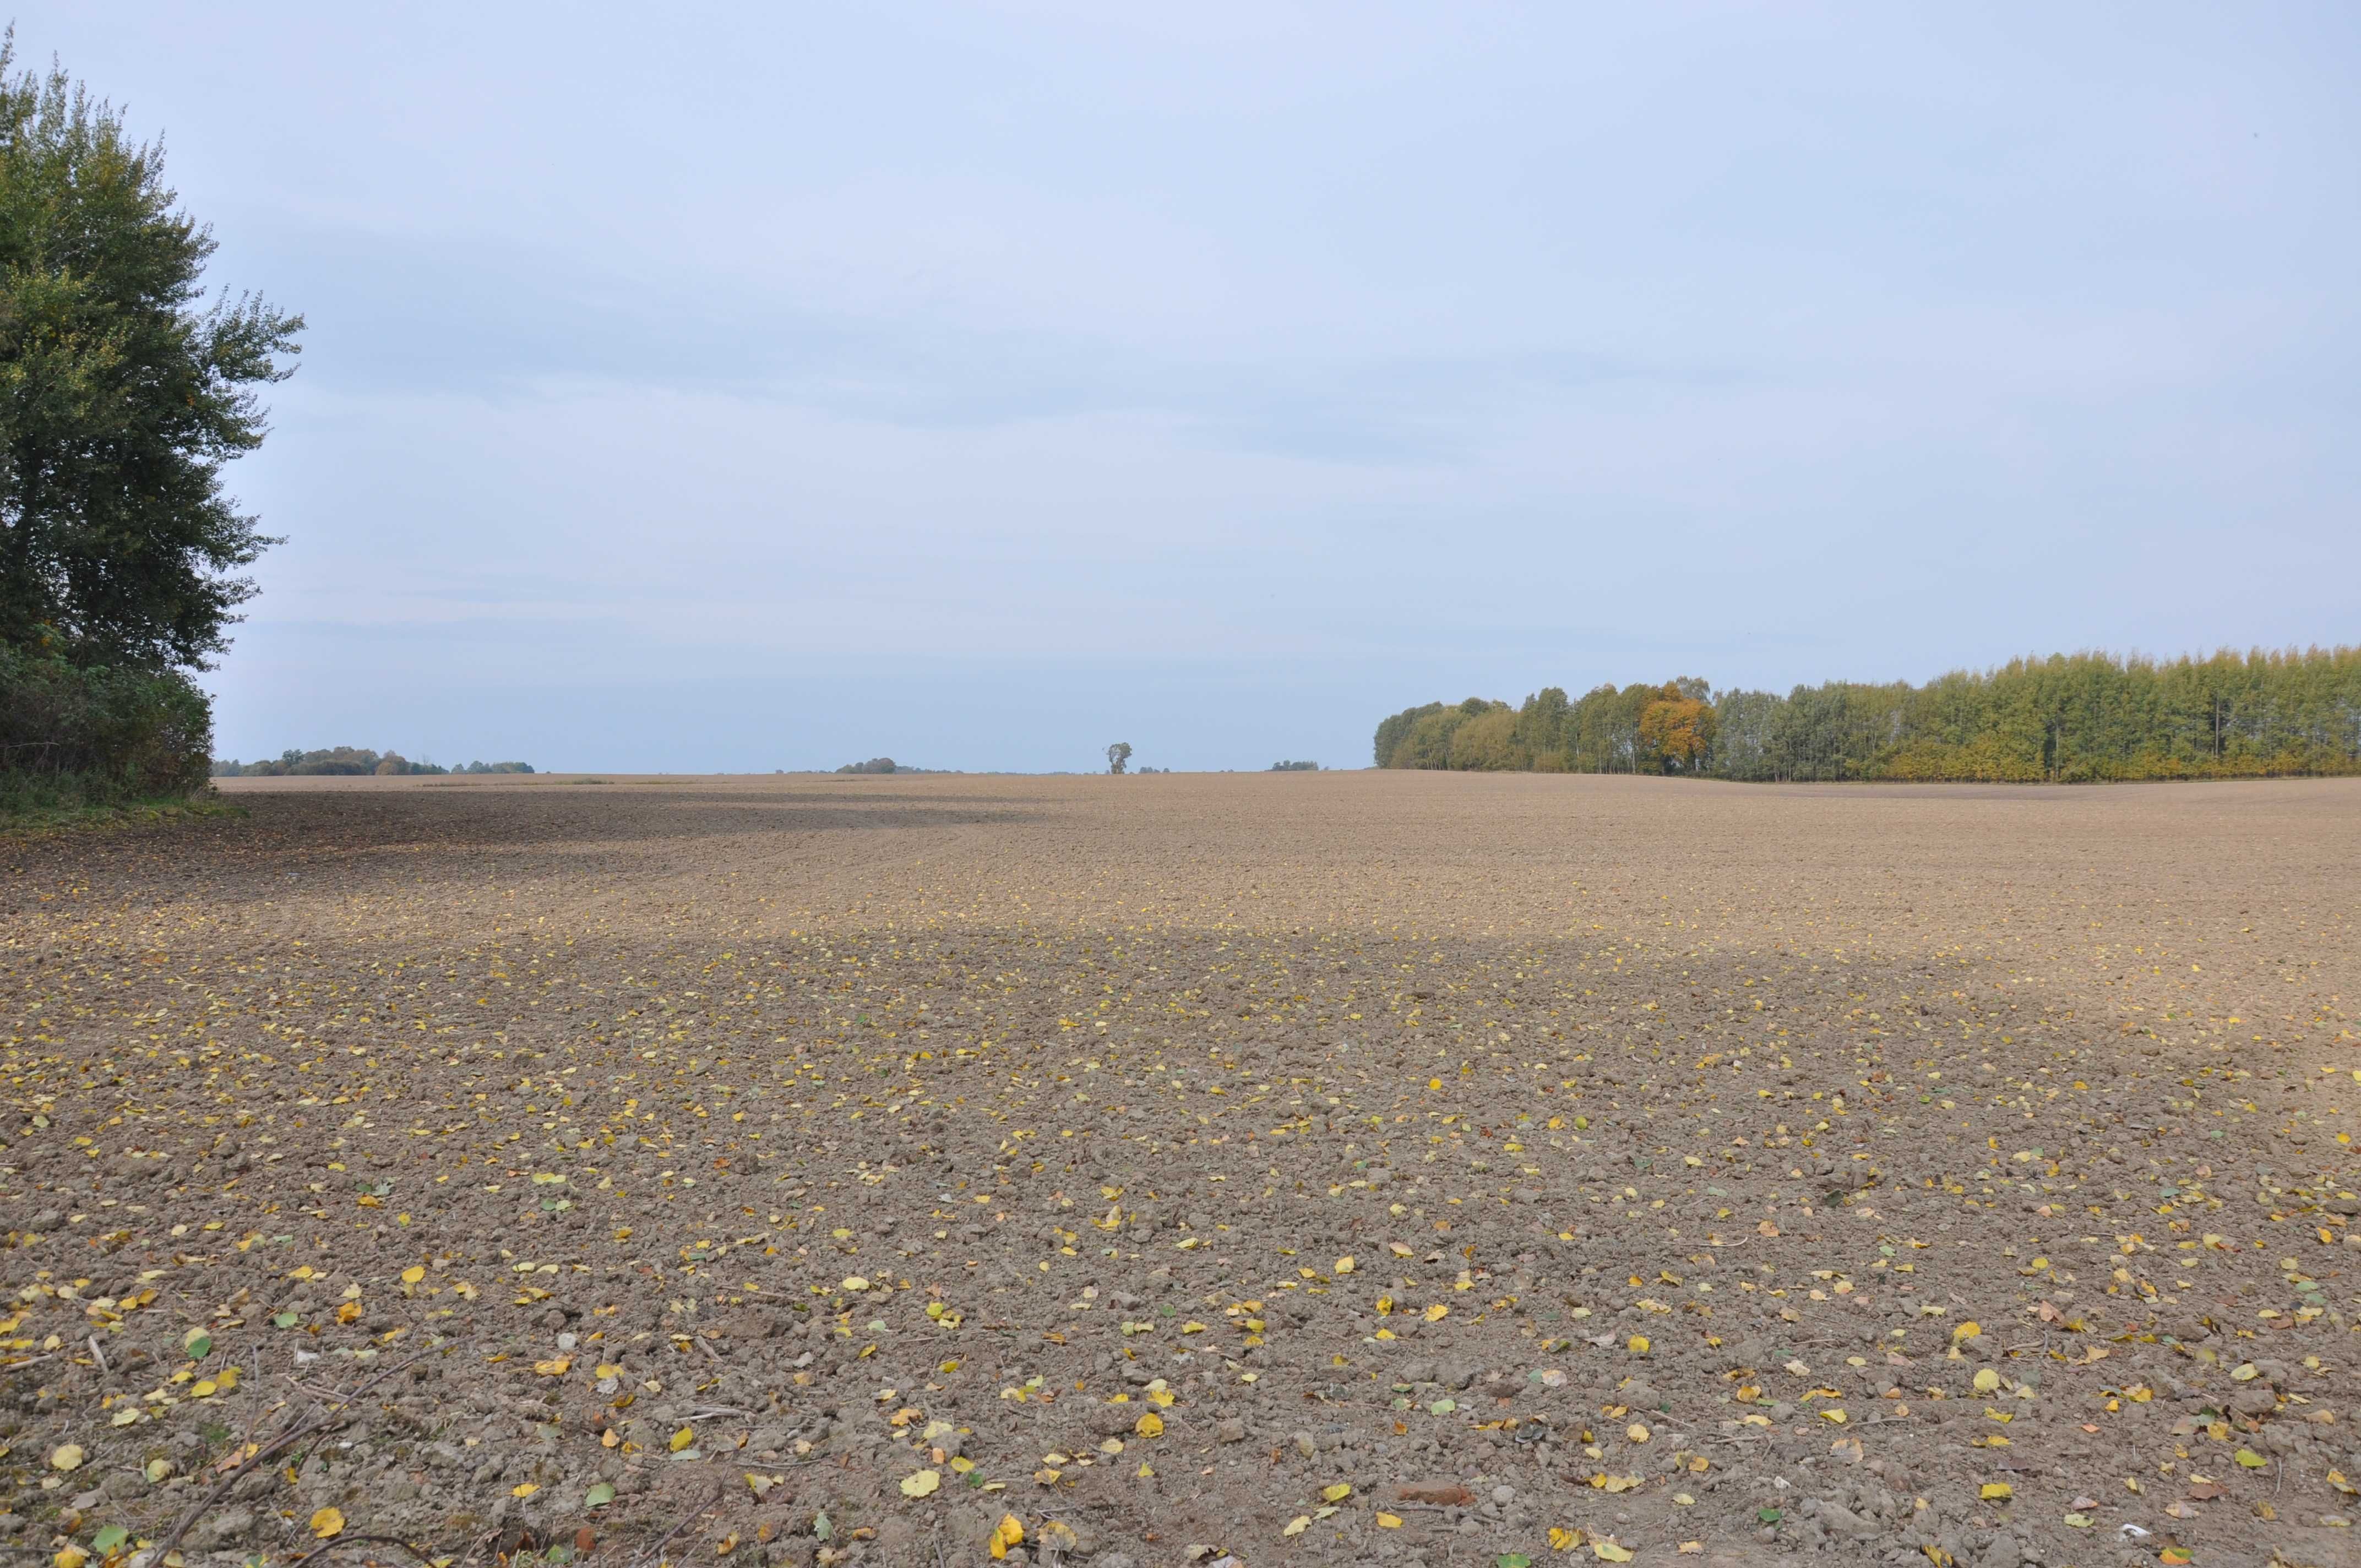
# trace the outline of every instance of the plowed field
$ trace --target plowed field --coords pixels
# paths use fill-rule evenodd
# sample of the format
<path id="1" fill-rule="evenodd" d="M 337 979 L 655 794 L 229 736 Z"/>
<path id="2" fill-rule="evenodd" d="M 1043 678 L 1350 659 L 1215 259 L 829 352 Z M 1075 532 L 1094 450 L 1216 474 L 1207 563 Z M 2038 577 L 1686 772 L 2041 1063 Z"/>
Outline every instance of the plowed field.
<path id="1" fill-rule="evenodd" d="M 529 1561 L 1164 1564 L 1864 1562 L 1959 1564 L 2361 1562 L 2355 1113 L 2361 1106 L 2361 781 L 2075 789 L 1746 787 L 1642 779 L 1349 773 L 1224 776 L 233 781 L 247 817 L 0 842 L 1 1545 L 64 1564 L 177 1550 L 183 1563 Z"/>

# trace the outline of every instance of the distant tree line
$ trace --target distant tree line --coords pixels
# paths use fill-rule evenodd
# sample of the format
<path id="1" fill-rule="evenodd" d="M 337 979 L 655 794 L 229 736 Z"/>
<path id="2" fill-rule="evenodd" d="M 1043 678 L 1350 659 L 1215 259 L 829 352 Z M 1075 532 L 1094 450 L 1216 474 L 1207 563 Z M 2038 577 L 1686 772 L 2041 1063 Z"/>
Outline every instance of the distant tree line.
<path id="1" fill-rule="evenodd" d="M 474 762 L 448 767 L 430 762 L 410 761 L 396 752 L 379 753 L 370 750 L 341 746 L 310 751 L 290 749 L 275 759 L 242 763 L 235 760 L 214 760 L 211 766 L 212 777 L 269 777 L 335 775 L 375 775 L 379 776 L 511 773 L 531 774 L 536 770 L 523 762 Z"/>
<path id="2" fill-rule="evenodd" d="M 866 761 L 840 765 L 833 771 L 839 774 L 906 774 L 917 775 L 955 773 L 959 770 L 920 768 L 896 762 L 891 757 L 877 757 Z"/>
<path id="3" fill-rule="evenodd" d="M 1308 772 L 1320 771 L 1321 764 L 1315 761 L 1282 760 L 1272 764 L 1268 771 L 1274 772 Z"/>
<path id="4" fill-rule="evenodd" d="M 2088 782 L 2361 773 L 2361 648 L 2341 646 L 2158 661 L 2091 652 L 2018 660 L 1987 672 L 1950 672 L 1922 685 L 1835 681 L 1779 694 L 1739 688 L 1715 693 L 1707 680 L 1686 676 L 1658 684 L 1602 685 L 1577 699 L 1550 686 L 1517 705 L 1481 698 L 1407 708 L 1377 726 L 1374 758 L 1385 768 L 1691 774 L 1749 781 Z"/>

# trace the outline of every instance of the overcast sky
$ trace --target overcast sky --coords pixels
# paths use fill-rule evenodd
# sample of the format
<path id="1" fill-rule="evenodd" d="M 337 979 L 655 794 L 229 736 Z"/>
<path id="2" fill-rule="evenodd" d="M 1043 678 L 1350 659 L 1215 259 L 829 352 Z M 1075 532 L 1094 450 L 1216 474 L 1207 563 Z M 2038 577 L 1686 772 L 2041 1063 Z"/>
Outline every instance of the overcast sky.
<path id="1" fill-rule="evenodd" d="M 213 687 L 223 755 L 341 743 L 566 768 L 706 771 L 827 766 L 873 755 L 963 769 L 1086 769 L 1116 739 L 1151 765 L 1256 768 L 1285 756 L 1365 766 L 1374 721 L 1410 702 L 1701 674 L 1719 686 L 1927 675 L 2031 652 L 2361 641 L 2361 7 L 2245 5 L 1579 6 L 1016 4 L 971 6 L 213 5 L 19 4 L 19 58 L 60 60 L 169 144 L 171 180 L 222 242 L 213 276 L 309 316 L 302 371 L 274 393 L 275 435 L 231 480 L 283 543 Z"/>

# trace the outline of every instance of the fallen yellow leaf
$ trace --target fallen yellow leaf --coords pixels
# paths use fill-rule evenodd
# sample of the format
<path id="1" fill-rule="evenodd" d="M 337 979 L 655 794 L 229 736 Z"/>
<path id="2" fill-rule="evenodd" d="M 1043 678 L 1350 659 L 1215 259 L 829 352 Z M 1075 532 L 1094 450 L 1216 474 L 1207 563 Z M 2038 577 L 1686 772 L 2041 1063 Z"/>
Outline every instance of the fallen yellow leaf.
<path id="1" fill-rule="evenodd" d="M 327 1540 L 337 1536 L 345 1528 L 346 1520 L 340 1510 L 334 1507 L 323 1507 L 311 1516 L 309 1526 L 315 1539 Z"/>

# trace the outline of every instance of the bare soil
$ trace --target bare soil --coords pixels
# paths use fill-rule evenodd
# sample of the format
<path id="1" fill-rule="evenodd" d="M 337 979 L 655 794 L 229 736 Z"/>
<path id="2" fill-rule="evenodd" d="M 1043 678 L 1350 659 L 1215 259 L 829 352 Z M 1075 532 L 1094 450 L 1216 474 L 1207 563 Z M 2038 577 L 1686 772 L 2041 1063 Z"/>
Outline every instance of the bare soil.
<path id="1" fill-rule="evenodd" d="M 2361 1459 L 2355 1114 L 2361 1102 L 2361 780 L 2061 789 L 1753 787 L 1631 779 L 1355 773 L 1259 776 L 235 781 L 245 817 L 0 843 L 0 1550 L 184 1562 L 445 1560 L 949 1563 L 1007 1561 L 1126 1564 L 1568 1562 L 2354 1564 Z"/>

